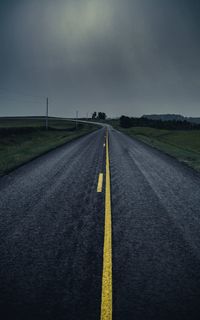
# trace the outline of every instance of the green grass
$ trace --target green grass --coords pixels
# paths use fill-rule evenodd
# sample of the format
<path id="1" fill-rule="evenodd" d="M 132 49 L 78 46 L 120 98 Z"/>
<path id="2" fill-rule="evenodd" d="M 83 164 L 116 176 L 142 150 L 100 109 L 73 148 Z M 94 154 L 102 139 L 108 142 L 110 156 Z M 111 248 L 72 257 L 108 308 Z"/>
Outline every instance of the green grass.
<path id="1" fill-rule="evenodd" d="M 130 136 L 138 139 L 166 153 L 176 158 L 180 161 L 185 163 L 197 170 L 200 171 L 200 130 L 184 130 L 179 131 L 171 130 L 157 129 L 146 127 L 135 127 L 127 129 L 123 129 L 116 125 L 116 128 Z"/>
<path id="2" fill-rule="evenodd" d="M 77 130 L 76 130 L 74 122 L 70 121 L 54 119 L 50 119 L 49 124 L 49 131 L 45 130 L 44 124 L 44 120 L 34 119 L 0 118 L 0 175 L 7 173 L 28 161 L 65 143 L 89 133 L 97 129 L 97 126 L 90 124 L 79 124 Z"/>

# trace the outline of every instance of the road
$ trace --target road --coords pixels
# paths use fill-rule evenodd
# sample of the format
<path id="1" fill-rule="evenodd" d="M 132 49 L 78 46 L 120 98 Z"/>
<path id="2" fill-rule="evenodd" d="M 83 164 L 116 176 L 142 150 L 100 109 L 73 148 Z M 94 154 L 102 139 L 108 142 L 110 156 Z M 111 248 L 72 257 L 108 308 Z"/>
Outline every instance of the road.
<path id="1" fill-rule="evenodd" d="M 21 167 L 0 179 L 0 319 L 29 320 L 99 319 L 104 320 L 147 320 L 200 319 L 200 176 L 174 159 L 109 127 L 104 128 L 63 146 Z"/>

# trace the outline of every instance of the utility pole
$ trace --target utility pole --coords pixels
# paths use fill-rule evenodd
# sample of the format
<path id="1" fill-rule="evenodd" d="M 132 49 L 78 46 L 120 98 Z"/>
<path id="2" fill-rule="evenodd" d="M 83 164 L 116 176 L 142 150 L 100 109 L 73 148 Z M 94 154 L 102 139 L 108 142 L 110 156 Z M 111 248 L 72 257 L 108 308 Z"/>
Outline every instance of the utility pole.
<path id="1" fill-rule="evenodd" d="M 46 130 L 48 130 L 48 117 L 49 109 L 48 111 L 49 107 L 49 105 L 48 96 L 46 99 Z"/>
<path id="2" fill-rule="evenodd" d="M 76 111 L 76 129 L 77 131 L 78 123 L 78 111 Z"/>

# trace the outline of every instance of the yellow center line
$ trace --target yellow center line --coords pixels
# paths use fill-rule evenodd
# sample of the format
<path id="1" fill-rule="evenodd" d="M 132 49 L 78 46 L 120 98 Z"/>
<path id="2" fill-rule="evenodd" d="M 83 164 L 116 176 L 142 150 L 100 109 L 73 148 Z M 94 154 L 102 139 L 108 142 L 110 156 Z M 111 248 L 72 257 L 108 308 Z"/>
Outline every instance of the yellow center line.
<path id="1" fill-rule="evenodd" d="M 112 320 L 112 231 L 111 208 L 111 202 L 110 179 L 110 170 L 109 155 L 108 134 L 107 130 L 106 141 L 106 175 L 105 198 L 105 225 L 104 242 L 103 259 L 103 263 L 102 286 L 101 309 L 101 320 Z"/>
<path id="2" fill-rule="evenodd" d="M 99 175 L 97 188 L 97 192 L 100 193 L 102 192 L 103 180 L 103 173 L 100 173 Z"/>

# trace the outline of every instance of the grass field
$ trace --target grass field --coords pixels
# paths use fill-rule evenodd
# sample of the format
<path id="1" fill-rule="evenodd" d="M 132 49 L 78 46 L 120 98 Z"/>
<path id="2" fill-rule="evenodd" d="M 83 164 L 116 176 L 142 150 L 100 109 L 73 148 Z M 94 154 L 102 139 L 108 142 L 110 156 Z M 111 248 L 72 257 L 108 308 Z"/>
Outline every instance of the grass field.
<path id="1" fill-rule="evenodd" d="M 127 129 L 123 129 L 116 125 L 116 128 L 132 137 L 134 137 L 172 156 L 176 158 L 180 161 L 185 163 L 197 170 L 200 171 L 200 130 L 186 130 L 188 131 L 183 130 L 179 131 L 171 130 L 157 129 L 145 127 L 134 127 Z"/>
<path id="2" fill-rule="evenodd" d="M 70 121 L 54 119 L 53 118 L 49 119 L 49 131 L 45 129 L 45 119 L 29 118 L 0 118 L 0 175 L 7 173 L 28 161 L 40 155 L 65 143 L 84 135 L 97 129 L 97 126 L 90 124 L 79 124 L 77 130 L 74 122 Z"/>

